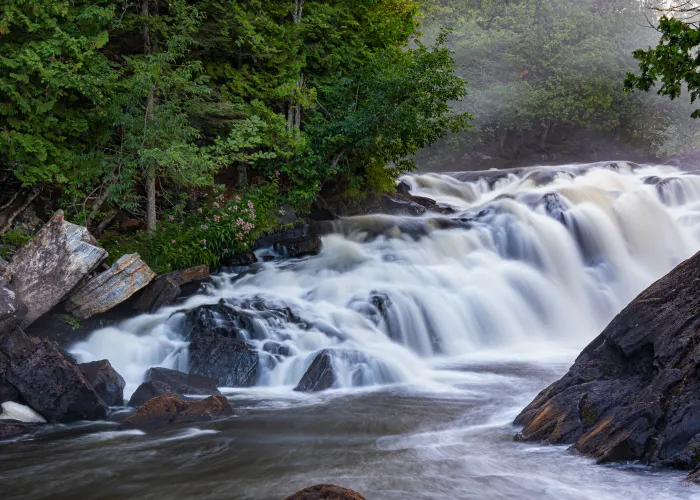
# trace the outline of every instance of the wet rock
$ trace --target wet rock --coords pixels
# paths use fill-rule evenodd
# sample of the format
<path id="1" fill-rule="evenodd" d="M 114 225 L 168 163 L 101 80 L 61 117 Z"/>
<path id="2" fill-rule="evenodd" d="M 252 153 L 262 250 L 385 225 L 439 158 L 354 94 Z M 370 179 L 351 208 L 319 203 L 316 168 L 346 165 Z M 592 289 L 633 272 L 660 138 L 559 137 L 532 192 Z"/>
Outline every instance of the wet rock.
<path id="1" fill-rule="evenodd" d="M 403 199 L 387 196 L 383 196 L 380 201 L 381 212 L 391 215 L 419 216 L 426 213 L 426 208 L 412 200 L 408 199 Z"/>
<path id="2" fill-rule="evenodd" d="M 197 266 L 159 276 L 147 286 L 132 306 L 134 310 L 144 313 L 153 312 L 163 306 L 174 302 L 182 293 L 182 286 L 194 282 L 200 282 L 210 277 L 208 266 L 204 265 Z"/>
<path id="3" fill-rule="evenodd" d="M 0 352 L 0 405 L 6 402 L 15 402 L 21 400 L 19 393 L 15 387 L 7 380 L 7 372 L 10 366 L 9 359 L 4 353 Z"/>
<path id="4" fill-rule="evenodd" d="M 205 377 L 194 374 L 189 374 L 178 371 L 160 367 L 148 369 L 145 380 L 168 385 L 175 393 L 186 395 L 219 395 L 220 393 L 217 387 L 218 382 L 216 378 Z"/>
<path id="5" fill-rule="evenodd" d="M 232 256 L 222 258 L 222 266 L 227 267 L 247 267 L 259 261 L 257 257 L 252 251 L 234 255 Z"/>
<path id="6" fill-rule="evenodd" d="M 25 434 L 29 434 L 36 430 L 41 425 L 34 423 L 27 423 L 15 420 L 4 420 L 0 419 L 0 441 L 10 440 Z"/>
<path id="7" fill-rule="evenodd" d="M 355 491 L 340 487 L 341 486 L 330 484 L 320 484 L 300 490 L 285 498 L 284 500 L 365 500 L 365 498 L 359 493 Z"/>
<path id="8" fill-rule="evenodd" d="M 258 375 L 259 355 L 250 344 L 238 339 L 216 335 L 198 335 L 191 342 L 189 347 L 190 373 L 217 379 L 219 387 L 249 387 L 255 385 Z"/>
<path id="9" fill-rule="evenodd" d="M 217 395 L 199 401 L 187 402 L 176 397 L 160 396 L 149 400 L 133 415 L 123 421 L 120 428 L 125 429 L 155 430 L 159 428 L 203 422 L 231 417 L 235 414 L 233 410 L 225 397 Z"/>
<path id="10" fill-rule="evenodd" d="M 516 424 L 525 426 L 519 438 L 529 441 L 540 441 L 553 444 L 571 443 L 577 450 L 604 462 L 639 459 L 642 463 L 691 469 L 700 466 L 700 342 L 700 254 L 696 254 L 651 286 L 631 302 L 579 356 L 567 374 L 542 392 L 516 419 Z"/>
<path id="11" fill-rule="evenodd" d="M 54 342 L 27 337 L 18 326 L 13 331 L 4 333 L 0 338 L 0 353 L 6 357 L 8 365 L 5 374 L 5 380 L 16 389 L 22 399 L 49 422 L 70 422 L 80 420 L 92 420 L 105 418 L 108 412 L 108 407 L 87 381 L 79 368 L 64 358 Z"/>
<path id="12" fill-rule="evenodd" d="M 328 350 L 324 350 L 318 353 L 294 390 L 302 392 L 317 392 L 332 388 L 336 381 L 336 374 L 333 367 L 331 355 Z"/>
<path id="13" fill-rule="evenodd" d="M 71 293 L 65 303 L 66 310 L 79 319 L 85 319 L 108 310 L 130 298 L 133 294 L 143 288 L 157 276 L 138 254 L 129 254 L 121 257 L 112 265 L 110 269 L 87 281 L 87 283 Z"/>
<path id="14" fill-rule="evenodd" d="M 8 272 L 11 276 L 11 283 L 14 291 L 29 311 L 21 323 L 22 328 L 26 327 L 61 301 L 80 281 L 100 264 L 108 254 L 105 250 L 96 246 L 86 228 L 65 222 L 63 212 L 59 210 L 40 231 L 15 255 L 10 263 Z"/>
<path id="15" fill-rule="evenodd" d="M 88 382 L 108 406 L 120 406 L 124 405 L 124 396 L 123 392 L 126 384 L 124 380 L 119 373 L 117 373 L 108 360 L 102 360 L 78 365 Z"/>
<path id="16" fill-rule="evenodd" d="M 163 396 L 174 397 L 182 399 L 184 396 L 173 389 L 169 384 L 156 381 L 146 381 L 140 385 L 131 397 L 128 403 L 128 406 L 139 407 L 151 399 Z"/>
<path id="17" fill-rule="evenodd" d="M 254 245 L 255 249 L 272 247 L 277 251 L 283 253 L 292 258 L 296 258 L 310 255 L 314 255 L 320 252 L 322 244 L 320 237 L 314 230 L 312 226 L 305 225 L 300 227 L 265 236 L 257 240 Z"/>

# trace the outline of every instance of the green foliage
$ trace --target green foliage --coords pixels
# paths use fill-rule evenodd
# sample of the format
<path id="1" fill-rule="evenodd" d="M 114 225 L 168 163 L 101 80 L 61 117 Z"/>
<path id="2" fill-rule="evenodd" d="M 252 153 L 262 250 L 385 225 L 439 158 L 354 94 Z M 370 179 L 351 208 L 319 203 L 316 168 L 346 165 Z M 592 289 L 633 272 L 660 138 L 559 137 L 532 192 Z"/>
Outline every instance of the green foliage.
<path id="1" fill-rule="evenodd" d="M 631 91 L 636 89 L 648 91 L 660 81 L 661 85 L 658 91 L 659 95 L 668 96 L 672 101 L 682 95 L 685 86 L 693 104 L 700 95 L 700 77 L 697 48 L 700 44 L 700 29 L 682 20 L 664 16 L 659 20 L 658 31 L 662 34 L 656 48 L 645 50 L 639 49 L 634 52 L 634 56 L 639 62 L 640 76 L 628 72 L 624 87 Z M 695 118 L 700 117 L 700 110 L 694 110 L 691 116 Z"/>
<path id="2" fill-rule="evenodd" d="M 301 212 L 308 209 L 323 187 L 334 183 L 360 195 L 389 189 L 399 174 L 414 167 L 413 154 L 448 133 L 465 131 L 470 115 L 447 104 L 460 101 L 465 94 L 465 80 L 454 75 L 454 61 L 442 34 L 431 47 L 419 41 L 420 0 L 306 0 L 301 11 L 294 12 L 295 1 L 271 2 L 260 0 L 127 0 L 87 2 L 80 0 L 5 0 L 0 27 L 0 168 L 11 170 L 22 185 L 55 190 L 68 217 L 94 228 L 117 213 L 144 220 L 148 198 L 153 201 L 153 178 L 160 227 L 157 231 L 106 241 L 114 256 L 123 250 L 137 251 L 159 271 L 202 262 L 214 265 L 231 252 L 242 250 L 254 235 L 275 225 L 272 215 L 286 202 Z M 255 227 L 243 235 L 214 204 L 221 181 L 229 191 L 243 192 L 258 207 Z M 213 198 L 202 206 L 202 215 L 182 208 L 195 205 L 205 196 Z"/>
<path id="3" fill-rule="evenodd" d="M 216 268 L 226 258 L 249 250 L 251 243 L 260 236 L 274 227 L 275 221 L 274 214 L 271 210 L 276 194 L 275 181 L 263 186 L 252 189 L 242 198 L 238 196 L 228 199 L 221 194 L 208 200 L 197 210 L 188 212 L 184 211 L 166 216 L 157 229 L 152 232 L 140 232 L 130 236 L 114 235 L 104 238 L 100 243 L 109 251 L 111 260 L 115 260 L 125 253 L 139 253 L 155 272 L 164 273 L 201 264 Z"/>
<path id="4" fill-rule="evenodd" d="M 30 240 L 32 236 L 21 229 L 11 229 L 0 236 L 0 258 L 6 258 L 10 253 L 14 249 L 20 248 Z"/>

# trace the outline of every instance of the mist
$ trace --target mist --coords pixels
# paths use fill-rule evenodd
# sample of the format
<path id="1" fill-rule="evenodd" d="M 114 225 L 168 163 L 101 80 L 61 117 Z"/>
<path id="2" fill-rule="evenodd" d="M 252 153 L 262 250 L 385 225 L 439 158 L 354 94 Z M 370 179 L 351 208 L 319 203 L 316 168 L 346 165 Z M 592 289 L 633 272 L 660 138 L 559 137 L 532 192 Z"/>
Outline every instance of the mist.
<path id="1" fill-rule="evenodd" d="M 468 82 L 468 94 L 461 102 L 453 104 L 454 109 L 473 114 L 472 129 L 468 132 L 446 137 L 420 154 L 417 161 L 420 170 L 441 171 L 515 167 L 529 165 L 608 160 L 659 161 L 685 152 L 700 145 L 700 124 L 689 116 L 695 108 L 686 94 L 675 100 L 649 92 L 628 92 L 623 88 L 626 75 L 637 71 L 639 65 L 632 52 L 655 46 L 660 36 L 654 26 L 661 15 L 679 15 L 686 19 L 696 16 L 693 2 L 660 2 L 645 0 L 445 0 L 434 3 L 423 20 L 423 40 L 430 43 L 442 29 L 450 29 L 450 47 L 454 52 L 457 73 Z"/>

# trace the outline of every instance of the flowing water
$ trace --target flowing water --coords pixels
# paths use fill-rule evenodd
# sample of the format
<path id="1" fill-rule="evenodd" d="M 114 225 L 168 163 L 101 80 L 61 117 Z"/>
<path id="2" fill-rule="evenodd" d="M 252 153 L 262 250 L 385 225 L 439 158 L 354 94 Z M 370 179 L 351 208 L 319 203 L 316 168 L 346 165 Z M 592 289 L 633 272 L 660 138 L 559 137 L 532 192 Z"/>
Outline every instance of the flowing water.
<path id="1" fill-rule="evenodd" d="M 683 473 L 653 471 L 635 464 L 600 466 L 563 448 L 513 442 L 513 418 L 544 387 L 562 375 L 578 353 L 636 294 L 700 248 L 700 177 L 669 167 L 618 163 L 538 168 L 509 172 L 406 175 L 412 194 L 428 197 L 455 210 L 451 215 L 427 214 L 421 217 L 371 215 L 338 221 L 334 233 L 324 237 L 321 255 L 303 259 L 268 262 L 252 272 L 220 274 L 206 291 L 178 305 L 98 331 L 71 351 L 83 360 L 108 359 L 127 381 L 127 397 L 153 365 L 187 370 L 188 345 L 182 334 L 184 311 L 223 300 L 252 318 L 245 335 L 267 360 L 261 367 L 256 387 L 224 390 L 240 416 L 231 420 L 149 435 L 138 432 L 118 432 L 111 422 L 53 428 L 38 437 L 3 446 L 0 456 L 2 498 L 144 498 L 279 499 L 298 488 L 320 482 L 335 482 L 362 492 L 370 499 L 555 499 L 700 498 L 700 490 L 682 482 Z M 317 352 L 329 348 L 338 378 L 333 390 L 311 395 L 292 391 Z M 266 311 L 289 307 L 296 321 L 288 322 Z M 270 344 L 284 346 L 287 357 L 267 355 Z"/>

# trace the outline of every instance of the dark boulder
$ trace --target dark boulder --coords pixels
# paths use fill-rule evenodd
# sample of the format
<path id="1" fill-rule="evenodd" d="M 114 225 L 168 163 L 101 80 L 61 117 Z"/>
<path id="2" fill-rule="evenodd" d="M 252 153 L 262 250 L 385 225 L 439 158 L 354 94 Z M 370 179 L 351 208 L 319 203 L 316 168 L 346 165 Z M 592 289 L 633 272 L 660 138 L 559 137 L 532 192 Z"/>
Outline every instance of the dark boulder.
<path id="1" fill-rule="evenodd" d="M 78 365 L 89 384 L 94 388 L 97 393 L 108 406 L 124 406 L 124 396 L 123 392 L 126 384 L 124 380 L 118 372 L 113 368 L 108 360 L 102 360 Z"/>
<path id="2" fill-rule="evenodd" d="M 355 491 L 340 487 L 341 486 L 330 484 L 320 484 L 300 490 L 285 498 L 284 500 L 365 500 L 365 498 L 359 493 Z"/>
<path id="3" fill-rule="evenodd" d="M 317 392 L 332 388 L 336 381 L 336 374 L 333 366 L 331 353 L 326 349 L 318 353 L 294 390 L 302 392 Z"/>
<path id="4" fill-rule="evenodd" d="M 169 385 L 166 383 L 155 381 L 146 381 L 140 385 L 131 397 L 128 403 L 128 406 L 139 407 L 149 400 L 157 397 L 164 396 L 183 398 L 184 396 L 176 391 Z"/>
<path id="5" fill-rule="evenodd" d="M 191 342 L 189 348 L 190 373 L 202 376 L 216 378 L 220 387 L 249 387 L 255 385 L 258 377 L 259 355 L 250 344 L 238 339 L 216 335 L 198 335 Z"/>
<path id="6" fill-rule="evenodd" d="M 421 216 L 427 212 L 426 208 L 410 199 L 401 199 L 397 197 L 383 196 L 380 200 L 380 207 L 382 212 L 391 215 Z"/>
<path id="7" fill-rule="evenodd" d="M 211 378 L 193 374 L 189 374 L 178 371 L 160 367 L 156 367 L 148 370 L 146 374 L 146 380 L 168 385 L 174 392 L 185 395 L 220 395 L 217 386 L 218 382 L 216 378 Z"/>
<path id="8" fill-rule="evenodd" d="M 322 245 L 321 238 L 315 230 L 315 226 L 306 225 L 265 236 L 258 239 L 254 245 L 254 249 L 258 249 L 272 247 L 277 251 L 283 253 L 292 258 L 296 258 L 319 253 Z"/>
<path id="9" fill-rule="evenodd" d="M 134 310 L 144 313 L 153 312 L 161 307 L 169 304 L 175 301 L 182 293 L 182 286 L 195 283 L 199 284 L 210 277 L 208 266 L 204 265 L 199 265 L 187 269 L 175 271 L 164 275 L 159 276 L 147 286 L 132 306 Z"/>
<path id="10" fill-rule="evenodd" d="M 125 429 L 155 430 L 161 428 L 216 420 L 233 416 L 234 412 L 226 398 L 219 395 L 215 395 L 199 401 L 188 402 L 176 397 L 162 396 L 153 398 L 144 403 L 136 413 L 123 421 L 120 428 Z"/>
<path id="11" fill-rule="evenodd" d="M 5 356 L 8 364 L 5 374 L 5 381 L 16 389 L 22 399 L 49 422 L 70 422 L 80 420 L 92 420 L 106 418 L 108 411 L 107 405 L 86 380 L 80 369 L 63 356 L 54 342 L 27 337 L 20 328 L 16 327 L 13 331 L 5 332 L 0 337 L 0 353 Z"/>
<path id="12" fill-rule="evenodd" d="M 525 426 L 518 439 L 556 444 L 572 443 L 575 449 L 604 462 L 627 460 L 639 460 L 646 464 L 669 466 L 690 469 L 700 466 L 700 253 L 681 264 L 634 299 L 579 356 L 567 374 L 542 392 L 517 418 L 515 424 Z"/>

